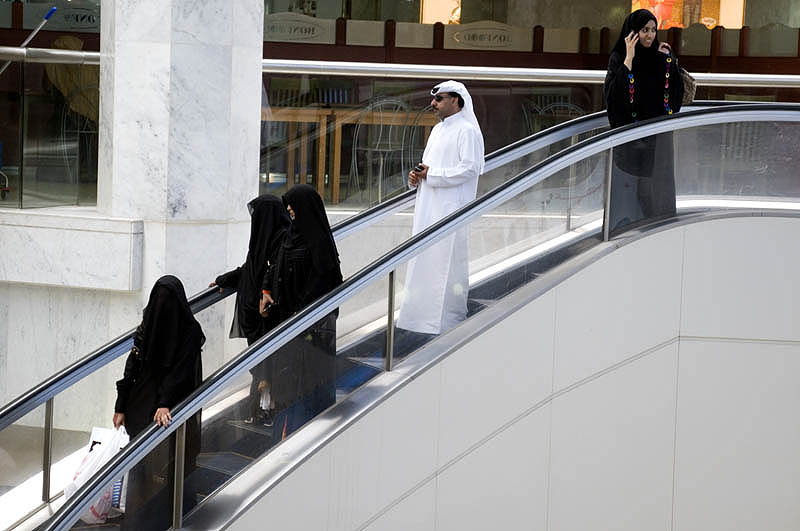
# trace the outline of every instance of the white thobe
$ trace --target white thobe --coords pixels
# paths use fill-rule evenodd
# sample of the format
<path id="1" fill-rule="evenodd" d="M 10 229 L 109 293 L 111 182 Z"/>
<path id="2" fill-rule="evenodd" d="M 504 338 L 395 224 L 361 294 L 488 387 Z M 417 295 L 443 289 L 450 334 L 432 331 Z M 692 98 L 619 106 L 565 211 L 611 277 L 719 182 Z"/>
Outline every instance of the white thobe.
<path id="1" fill-rule="evenodd" d="M 404 298 L 396 324 L 398 328 L 432 334 L 440 334 L 465 319 L 467 310 L 468 280 L 468 229 L 464 228 L 438 242 L 409 262 L 404 287 Z M 417 187 L 413 224 L 413 234 L 417 234 L 467 203 L 475 199 L 479 174 L 483 166 L 484 154 L 482 150 L 481 132 L 459 112 L 446 118 L 432 129 L 422 160 L 428 167 L 427 178 L 420 181 Z"/>

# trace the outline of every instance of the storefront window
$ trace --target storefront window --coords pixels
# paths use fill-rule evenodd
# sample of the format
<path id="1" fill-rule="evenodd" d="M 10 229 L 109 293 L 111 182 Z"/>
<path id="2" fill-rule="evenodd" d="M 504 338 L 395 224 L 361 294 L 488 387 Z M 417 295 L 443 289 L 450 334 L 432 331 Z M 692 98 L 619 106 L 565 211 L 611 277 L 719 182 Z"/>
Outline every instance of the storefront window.
<path id="1" fill-rule="evenodd" d="M 659 29 L 668 29 L 673 27 L 682 28 L 699 23 L 711 29 L 719 25 L 729 29 L 741 27 L 745 17 L 745 0 L 719 0 L 712 2 L 700 0 L 633 0 L 631 9 L 636 10 L 642 8 L 651 10 L 659 21 Z"/>

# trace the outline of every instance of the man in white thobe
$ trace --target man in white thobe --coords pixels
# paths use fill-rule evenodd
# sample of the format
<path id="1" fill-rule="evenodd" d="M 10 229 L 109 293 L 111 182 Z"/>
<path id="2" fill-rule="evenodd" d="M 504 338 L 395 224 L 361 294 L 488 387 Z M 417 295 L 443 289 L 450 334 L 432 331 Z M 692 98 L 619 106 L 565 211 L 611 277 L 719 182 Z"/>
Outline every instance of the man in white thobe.
<path id="1" fill-rule="evenodd" d="M 409 187 L 416 188 L 416 201 L 413 221 L 413 234 L 417 234 L 474 199 L 477 191 L 478 178 L 484 167 L 484 140 L 474 112 L 471 97 L 463 84 L 452 80 L 438 84 L 431 92 L 433 99 L 430 104 L 441 121 L 431 131 L 420 165 L 409 173 Z M 440 334 L 465 319 L 467 310 L 468 280 L 468 229 L 463 228 L 429 248 L 409 262 L 404 287 L 405 294 L 397 322 L 398 338 L 409 331 L 418 336 Z"/>

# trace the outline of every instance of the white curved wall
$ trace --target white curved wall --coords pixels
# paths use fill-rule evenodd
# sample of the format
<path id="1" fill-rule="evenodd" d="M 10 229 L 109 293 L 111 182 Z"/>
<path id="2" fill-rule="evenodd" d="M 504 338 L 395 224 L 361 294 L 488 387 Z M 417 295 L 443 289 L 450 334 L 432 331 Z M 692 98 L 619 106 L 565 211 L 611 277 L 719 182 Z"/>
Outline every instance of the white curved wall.
<path id="1" fill-rule="evenodd" d="M 668 230 L 621 247 L 533 301 L 439 363 L 360 419 L 252 506 L 231 528 L 254 529 L 268 522 L 276 529 L 456 530 L 515 529 L 581 530 L 592 529 L 638 530 L 793 529 L 800 527 L 800 428 L 795 408 L 800 401 L 800 286 L 794 278 L 800 270 L 800 219 L 749 217 L 704 222 Z"/>

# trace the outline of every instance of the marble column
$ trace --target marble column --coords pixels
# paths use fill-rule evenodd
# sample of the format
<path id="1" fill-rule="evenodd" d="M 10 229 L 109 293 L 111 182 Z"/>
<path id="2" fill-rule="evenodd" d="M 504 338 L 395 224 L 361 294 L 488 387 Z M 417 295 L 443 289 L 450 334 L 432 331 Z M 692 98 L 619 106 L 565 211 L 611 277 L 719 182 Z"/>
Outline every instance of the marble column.
<path id="1" fill-rule="evenodd" d="M 102 0 L 101 79 L 98 186 L 98 211 L 107 216 L 142 219 L 144 228 L 144 250 L 140 306 L 146 302 L 149 289 L 160 275 L 174 274 L 183 281 L 188 295 L 200 291 L 217 275 L 244 261 L 250 221 L 245 202 L 258 194 L 261 75 L 264 0 Z M 206 356 L 219 358 L 224 347 L 230 353 L 240 345 L 222 347 L 222 333 L 206 334 L 218 339 L 205 347 Z M 205 311 L 202 323 L 205 327 L 223 327 L 228 319 L 212 311 Z M 219 360 L 208 360 L 207 367 L 215 366 Z"/>

